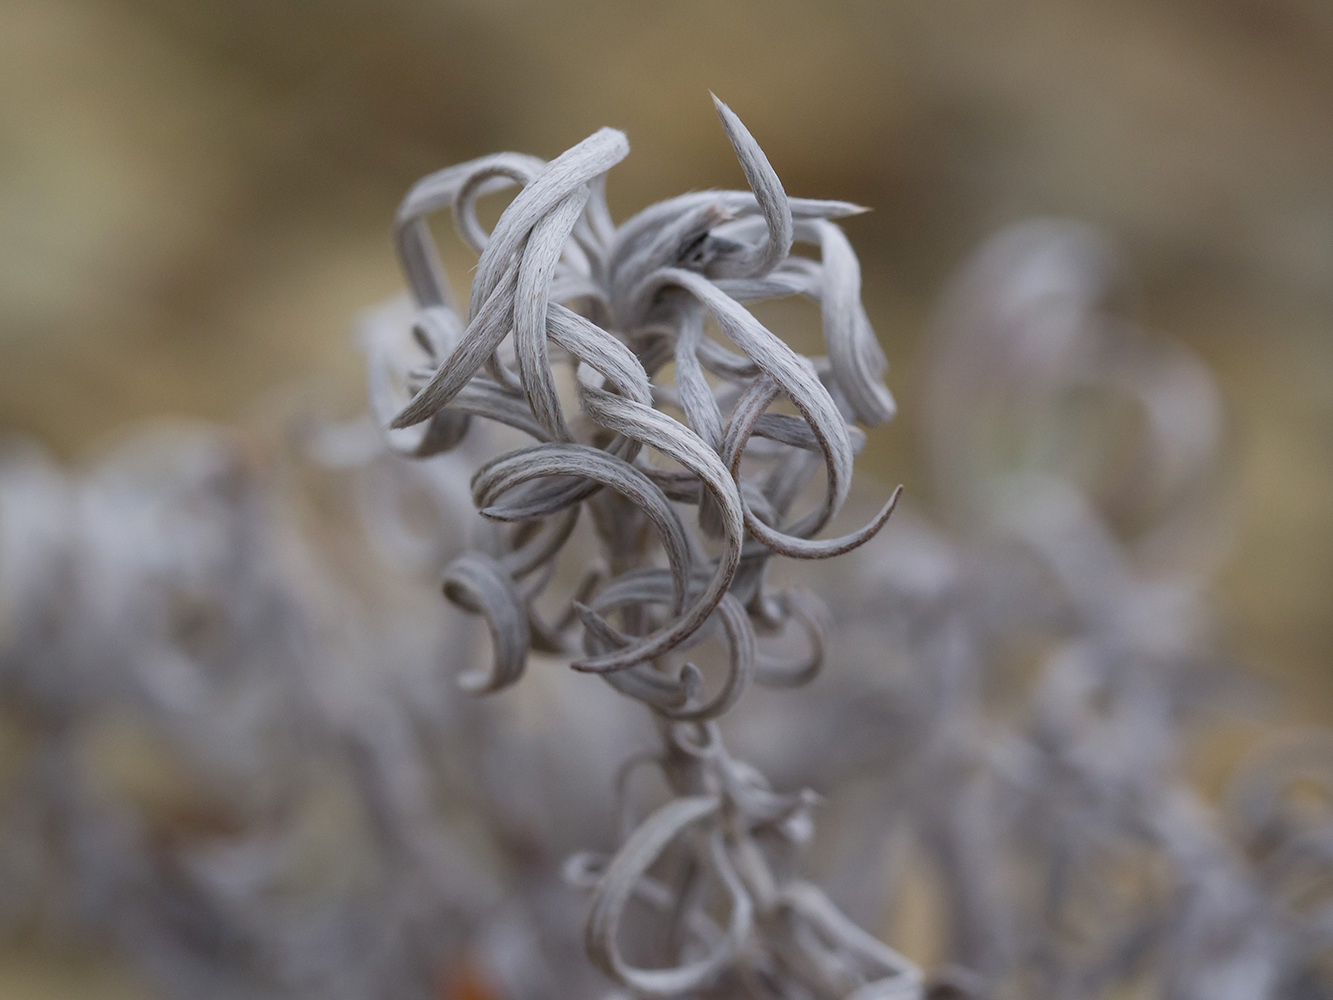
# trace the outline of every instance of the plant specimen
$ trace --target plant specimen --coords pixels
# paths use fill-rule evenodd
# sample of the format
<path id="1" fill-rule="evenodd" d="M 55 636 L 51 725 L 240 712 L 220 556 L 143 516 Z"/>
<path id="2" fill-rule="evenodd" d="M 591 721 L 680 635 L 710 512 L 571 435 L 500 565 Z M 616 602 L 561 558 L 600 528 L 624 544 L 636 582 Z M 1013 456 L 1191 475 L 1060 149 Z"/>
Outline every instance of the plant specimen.
<path id="1" fill-rule="evenodd" d="M 793 996 L 914 996 L 920 976 L 904 959 L 846 920 L 818 888 L 781 870 L 781 853 L 809 836 L 809 795 L 775 792 L 757 770 L 731 757 L 713 720 L 732 707 L 750 682 L 793 688 L 821 669 L 825 610 L 811 591 L 774 591 L 766 580 L 773 553 L 807 560 L 840 556 L 871 539 L 892 513 L 897 494 L 863 529 L 836 539 L 815 539 L 847 500 L 857 433 L 847 422 L 882 423 L 895 407 L 880 378 L 886 365 L 860 301 L 860 269 L 836 218 L 856 213 L 851 204 L 789 199 L 759 146 L 733 112 L 714 100 L 751 191 L 701 192 L 651 206 L 617 227 L 603 200 L 605 172 L 629 152 L 623 134 L 605 128 L 547 164 L 510 154 L 486 157 L 425 178 L 408 194 L 397 216 L 396 240 L 415 303 L 416 364 L 393 371 L 387 349 L 372 354 L 375 401 L 392 434 L 416 428 L 398 447 L 422 459 L 457 444 L 475 416 L 509 425 L 538 442 L 488 459 L 471 478 L 472 499 L 485 518 L 517 525 L 488 552 L 467 552 L 444 570 L 444 594 L 456 604 L 487 619 L 493 650 L 492 666 L 459 677 L 469 692 L 492 693 L 519 680 L 530 648 L 570 655 L 574 670 L 593 674 L 653 710 L 663 747 L 653 758 L 674 795 L 639 824 L 610 859 L 575 858 L 568 876 L 592 889 L 584 943 L 595 965 L 623 987 L 650 997 L 741 987 Z M 533 608 L 583 510 L 594 522 L 605 564 L 588 571 L 569 610 L 551 624 Z M 802 358 L 758 321 L 743 303 L 796 294 L 820 302 L 827 359 Z M 465 323 L 453 306 L 424 216 L 450 205 L 459 232 L 479 253 Z M 621 920 L 633 900 L 659 911 L 668 923 L 664 965 L 637 966 L 622 952 Z M 711 694 L 698 667 L 674 656 L 711 637 L 726 646 L 725 669 Z M 794 624 L 809 633 L 810 654 L 794 658 L 762 656 L 755 632 L 778 633 Z M 516 184 L 522 187 L 488 235 L 477 224 L 475 200 L 487 191 Z M 791 514 L 807 480 L 824 471 L 824 499 L 806 514 Z M 578 405 L 568 417 L 553 370 L 566 365 Z M 819 247 L 820 260 L 791 255 L 796 240 Z M 728 901 L 719 920 L 709 901 L 718 892 Z M 397 381 L 411 398 L 399 409 L 392 392 Z M 680 507 L 697 508 L 697 529 L 681 516 Z M 710 318 L 730 346 L 705 334 Z M 780 399 L 798 412 L 773 412 Z"/>

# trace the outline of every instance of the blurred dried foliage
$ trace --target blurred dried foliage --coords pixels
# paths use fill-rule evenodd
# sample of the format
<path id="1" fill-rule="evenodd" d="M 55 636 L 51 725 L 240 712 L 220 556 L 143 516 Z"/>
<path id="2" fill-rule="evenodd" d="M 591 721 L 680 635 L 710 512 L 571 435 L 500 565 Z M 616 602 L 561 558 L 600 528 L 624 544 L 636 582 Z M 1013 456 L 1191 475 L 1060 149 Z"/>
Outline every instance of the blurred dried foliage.
<path id="1" fill-rule="evenodd" d="M 1134 316 L 1183 339 L 1215 370 L 1232 420 L 1230 470 L 1238 503 L 1235 552 L 1219 578 L 1220 602 L 1237 655 L 1296 694 L 1293 711 L 1308 720 L 1333 718 L 1333 620 L 1322 607 L 1333 575 L 1333 331 L 1333 9 L 1318 0 L 1104 0 L 1091 4 L 967 2 L 548 4 L 510 0 L 186 4 L 169 0 L 8 0 L 0 23 L 0 427 L 32 433 L 66 456 L 85 454 L 132 420 L 165 412 L 231 419 L 266 391 L 313 374 L 360 394 L 360 365 L 346 332 L 351 315 L 400 288 L 385 223 L 409 183 L 426 171 L 500 148 L 552 155 L 604 123 L 625 129 L 635 149 L 607 192 L 614 215 L 694 185 L 737 186 L 740 176 L 706 109 L 706 87 L 722 93 L 745 118 L 793 195 L 826 194 L 875 207 L 847 225 L 862 257 L 867 307 L 894 366 L 890 379 L 904 416 L 869 442 L 870 459 L 924 503 L 931 488 L 911 445 L 925 409 L 917 342 L 946 277 L 970 249 L 1003 223 L 1035 214 L 1073 215 L 1100 225 L 1122 242 L 1138 276 Z M 65 985 L 85 965 L 23 955 L 0 962 L 0 993 Z"/>

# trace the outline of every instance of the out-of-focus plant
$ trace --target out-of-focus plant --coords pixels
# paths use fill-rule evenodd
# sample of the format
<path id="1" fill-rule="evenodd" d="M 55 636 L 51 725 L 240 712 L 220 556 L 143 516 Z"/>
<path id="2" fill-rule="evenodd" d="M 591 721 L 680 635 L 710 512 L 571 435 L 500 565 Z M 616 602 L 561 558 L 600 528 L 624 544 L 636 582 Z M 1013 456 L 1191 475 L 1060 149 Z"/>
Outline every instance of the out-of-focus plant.
<path id="1" fill-rule="evenodd" d="M 886 866 L 885 845 L 899 845 L 899 878 L 927 873 L 940 903 L 943 954 L 957 967 L 959 990 L 983 996 L 1105 997 L 1125 994 L 1185 999 L 1328 996 L 1331 932 L 1328 855 L 1330 772 L 1322 738 L 1246 768 L 1220 812 L 1205 803 L 1182 776 L 1184 729 L 1207 710 L 1224 708 L 1239 685 L 1221 665 L 1203 592 L 1220 554 L 1226 507 L 1218 469 L 1221 409 L 1207 372 L 1182 348 L 1133 328 L 1123 317 L 1127 288 L 1106 242 L 1082 225 L 1044 220 L 1006 230 L 969 261 L 943 304 L 928 346 L 927 457 L 943 522 L 938 528 L 907 514 L 834 606 L 857 629 L 842 648 L 845 687 L 807 711 L 817 727 L 856 717 L 827 759 L 845 761 L 846 774 L 873 773 L 875 808 L 846 863 L 854 870 Z"/>
<path id="2" fill-rule="evenodd" d="M 1127 287 L 1105 242 L 1078 224 L 1036 221 L 999 234 L 962 270 L 930 334 L 923 424 L 938 517 L 888 503 L 850 536 L 817 539 L 848 500 L 859 429 L 892 416 L 881 353 L 860 302 L 860 268 L 836 219 L 858 211 L 850 204 L 788 198 L 754 139 L 720 102 L 717 110 L 751 188 L 671 198 L 615 226 L 603 200 L 604 174 L 629 151 L 622 134 L 604 129 L 549 163 L 511 153 L 427 176 L 405 198 L 394 229 L 410 295 L 363 318 L 372 415 L 344 424 L 296 404 L 274 434 L 179 430 L 138 436 L 85 471 L 67 471 L 18 443 L 0 455 L 0 793 L 0 918 L 9 928 L 100 937 L 129 952 L 175 994 L 212 997 L 564 998 L 573 996 L 942 997 L 1310 998 L 1330 995 L 1333 752 L 1322 734 L 1286 739 L 1245 766 L 1219 807 L 1202 801 L 1181 774 L 1183 727 L 1226 693 L 1204 594 L 1224 538 L 1220 409 L 1209 376 L 1186 352 L 1124 320 Z M 788 295 L 817 302 L 828 356 L 803 358 L 761 324 L 744 304 Z M 478 257 L 466 312 L 456 306 L 426 221 L 444 207 Z M 920 932 L 925 910 L 938 913 L 928 982 L 879 938 Z M 478 198 L 518 187 L 489 234 L 478 222 Z M 805 587 L 778 587 L 779 554 Z"/>

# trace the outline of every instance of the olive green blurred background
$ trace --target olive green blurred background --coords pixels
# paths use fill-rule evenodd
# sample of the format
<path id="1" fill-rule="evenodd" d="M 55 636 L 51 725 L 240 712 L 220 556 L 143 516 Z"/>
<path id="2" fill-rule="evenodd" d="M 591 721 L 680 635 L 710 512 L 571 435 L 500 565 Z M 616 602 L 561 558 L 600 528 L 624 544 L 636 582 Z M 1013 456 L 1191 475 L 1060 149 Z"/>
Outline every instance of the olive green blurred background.
<path id="1" fill-rule="evenodd" d="M 32 433 L 66 457 L 86 456 L 133 420 L 168 413 L 232 420 L 266 392 L 313 373 L 360 394 L 359 362 L 346 330 L 353 313 L 401 287 L 387 233 L 395 204 L 419 174 L 500 148 L 552 156 L 605 123 L 627 130 L 633 153 L 612 175 L 609 194 L 616 215 L 687 189 L 743 183 L 706 96 L 711 87 L 741 115 L 794 195 L 849 198 L 876 209 L 847 226 L 863 257 L 867 303 L 889 356 L 903 417 L 874 440 L 875 471 L 924 495 L 914 451 L 917 347 L 933 301 L 962 256 L 1003 223 L 1034 214 L 1074 215 L 1101 225 L 1123 245 L 1140 280 L 1137 319 L 1186 340 L 1216 371 L 1232 418 L 1231 470 L 1240 505 L 1234 553 L 1218 583 L 1218 600 L 1237 654 L 1288 692 L 1295 717 L 1330 722 L 1333 714 L 1333 405 L 1333 5 L 1324 0 L 1172 0 L 823 2 L 544 3 L 533 0 L 226 0 L 3 0 L 0 20 L 0 430 Z M 72 959 L 0 955 L 0 995 L 79 996 L 95 978 L 99 996 L 140 995 Z"/>

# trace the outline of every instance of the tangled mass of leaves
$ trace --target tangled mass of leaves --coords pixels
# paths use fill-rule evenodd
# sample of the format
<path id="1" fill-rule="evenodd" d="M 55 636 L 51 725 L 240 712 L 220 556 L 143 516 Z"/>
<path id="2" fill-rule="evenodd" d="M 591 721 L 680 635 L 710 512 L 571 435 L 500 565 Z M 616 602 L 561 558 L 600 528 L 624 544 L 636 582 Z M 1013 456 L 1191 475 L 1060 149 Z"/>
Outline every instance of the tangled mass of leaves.
<path id="1" fill-rule="evenodd" d="M 64 472 L 31 446 L 10 445 L 0 460 L 0 680 L 9 742 L 0 825 L 0 913 L 8 928 L 112 942 L 180 997 L 391 998 L 749 997 L 787 1000 L 1147 996 L 1212 1000 L 1332 997 L 1333 741 L 1317 735 L 1282 741 L 1243 768 L 1218 806 L 1204 801 L 1180 775 L 1181 728 L 1225 688 L 1202 595 L 1220 547 L 1219 408 L 1209 377 L 1188 353 L 1120 319 L 1122 280 L 1104 242 L 1080 225 L 1042 220 L 1000 233 L 963 268 L 933 328 L 924 405 L 938 517 L 888 502 L 850 534 L 824 538 L 835 517 L 862 504 L 850 480 L 863 431 L 893 416 L 883 357 L 862 305 L 860 266 L 837 220 L 860 211 L 849 203 L 789 198 L 753 137 L 720 101 L 716 109 L 751 188 L 671 198 L 615 225 L 604 202 L 604 176 L 629 150 L 623 134 L 605 128 L 550 162 L 511 153 L 487 157 L 427 176 L 404 199 L 394 229 L 410 295 L 364 317 L 372 415 L 349 424 L 301 413 L 266 442 L 207 427 L 142 434 L 85 472 Z M 793 295 L 818 303 L 826 356 L 805 358 L 763 325 L 745 304 Z M 444 207 L 478 257 L 466 313 L 454 303 L 426 218 Z M 479 197 L 519 188 L 489 234 L 475 214 Z M 929 938 L 925 972 L 882 941 Z"/>

